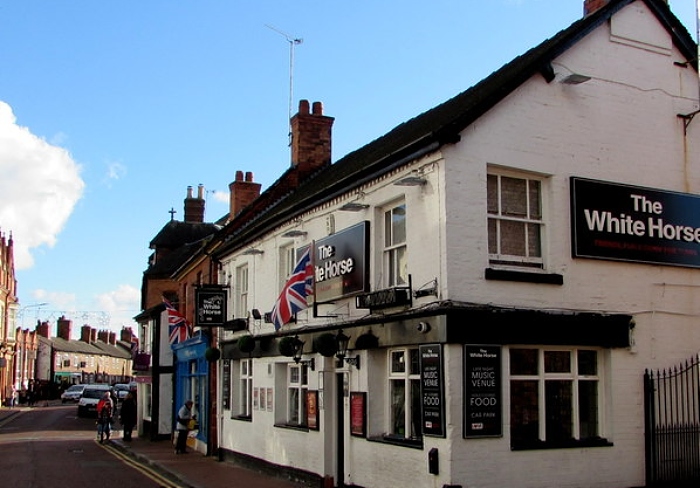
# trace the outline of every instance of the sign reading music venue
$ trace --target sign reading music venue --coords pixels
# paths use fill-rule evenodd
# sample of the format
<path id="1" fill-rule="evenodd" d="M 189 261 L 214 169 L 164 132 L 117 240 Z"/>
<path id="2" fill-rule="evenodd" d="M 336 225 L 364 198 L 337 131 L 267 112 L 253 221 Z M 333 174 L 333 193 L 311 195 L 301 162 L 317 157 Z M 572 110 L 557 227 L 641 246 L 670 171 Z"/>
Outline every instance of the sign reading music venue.
<path id="1" fill-rule="evenodd" d="M 700 267 L 700 196 L 572 177 L 571 183 L 572 251 L 573 257 L 580 257 L 693 267 Z"/>

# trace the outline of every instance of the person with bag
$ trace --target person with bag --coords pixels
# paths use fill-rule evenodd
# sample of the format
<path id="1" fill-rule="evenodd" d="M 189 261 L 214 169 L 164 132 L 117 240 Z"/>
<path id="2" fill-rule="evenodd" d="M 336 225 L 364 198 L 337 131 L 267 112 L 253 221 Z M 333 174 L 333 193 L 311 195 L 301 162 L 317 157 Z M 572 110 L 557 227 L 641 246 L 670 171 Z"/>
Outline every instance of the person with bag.
<path id="1" fill-rule="evenodd" d="M 109 392 L 105 392 L 103 396 L 99 401 L 96 408 L 97 410 L 97 422 L 98 438 L 101 444 L 105 438 L 109 440 L 111 432 L 111 424 L 113 420 L 113 415 L 114 405 Z"/>
<path id="2" fill-rule="evenodd" d="M 186 444 L 189 431 L 191 428 L 191 422 L 196 420 L 196 416 L 192 409 L 193 405 L 193 401 L 188 399 L 182 407 L 178 410 L 176 428 L 177 432 L 177 436 L 175 450 L 175 454 L 187 454 Z"/>

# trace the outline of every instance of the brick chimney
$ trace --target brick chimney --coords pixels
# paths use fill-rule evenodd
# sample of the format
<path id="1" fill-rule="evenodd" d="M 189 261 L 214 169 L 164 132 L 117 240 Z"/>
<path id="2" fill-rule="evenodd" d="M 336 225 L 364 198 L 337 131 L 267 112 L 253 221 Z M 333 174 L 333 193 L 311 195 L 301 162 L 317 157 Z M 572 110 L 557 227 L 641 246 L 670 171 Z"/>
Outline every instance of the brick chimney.
<path id="1" fill-rule="evenodd" d="M 50 338 L 49 336 L 50 332 L 49 328 L 49 324 L 47 321 L 41 322 L 42 321 L 37 321 L 36 332 L 39 336 L 46 338 Z"/>
<path id="2" fill-rule="evenodd" d="M 112 331 L 110 331 L 108 335 L 108 343 L 113 346 L 116 345 L 116 333 Z"/>
<path id="3" fill-rule="evenodd" d="M 235 177 L 235 181 L 229 184 L 230 196 L 230 206 L 229 219 L 235 217 L 240 211 L 251 203 L 260 196 L 261 184 L 253 182 L 253 172 L 245 172 L 245 181 L 242 171 L 236 171 Z"/>
<path id="4" fill-rule="evenodd" d="M 123 327 L 120 333 L 120 340 L 123 342 L 131 343 L 131 340 L 134 335 L 133 333 L 133 329 L 130 327 Z"/>
<path id="5" fill-rule="evenodd" d="M 97 334 L 97 339 L 105 343 L 109 343 L 109 331 L 107 330 L 99 330 Z"/>
<path id="6" fill-rule="evenodd" d="M 184 202 L 184 222 L 189 223 L 203 223 L 205 210 L 204 189 L 203 185 L 199 184 L 198 187 L 198 194 L 196 198 L 193 197 L 193 190 L 191 186 L 187 186 L 187 196 Z"/>
<path id="7" fill-rule="evenodd" d="M 331 135 L 334 118 L 323 115 L 323 106 L 321 102 L 314 102 L 310 114 L 308 100 L 300 100 L 298 113 L 292 117 L 291 122 L 292 139 L 291 144 L 291 165 L 303 173 L 310 173 L 320 168 L 331 164 Z"/>
<path id="8" fill-rule="evenodd" d="M 91 341 L 91 337 L 92 333 L 91 332 L 92 328 L 87 324 L 86 324 L 81 327 L 81 334 L 80 339 L 81 341 L 89 344 L 94 341 Z"/>
<path id="9" fill-rule="evenodd" d="M 57 321 L 57 337 L 69 341 L 71 333 L 71 321 L 65 318 L 65 316 L 61 316 Z"/>
<path id="10" fill-rule="evenodd" d="M 593 13 L 606 6 L 611 0 L 584 0 L 584 16 L 587 16 Z M 668 4 L 668 0 L 664 0 L 664 3 Z"/>

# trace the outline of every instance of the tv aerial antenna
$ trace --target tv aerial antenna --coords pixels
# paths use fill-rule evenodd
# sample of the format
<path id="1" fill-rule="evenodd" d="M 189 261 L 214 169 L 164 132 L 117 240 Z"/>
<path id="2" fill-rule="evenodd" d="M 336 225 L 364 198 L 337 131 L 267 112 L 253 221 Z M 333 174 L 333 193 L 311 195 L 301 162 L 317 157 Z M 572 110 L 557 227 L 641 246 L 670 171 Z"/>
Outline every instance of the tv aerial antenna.
<path id="1" fill-rule="evenodd" d="M 283 36 L 289 44 L 289 92 L 288 111 L 289 131 L 290 145 L 291 143 L 291 120 L 292 112 L 293 90 L 293 80 L 294 58 L 295 46 L 301 44 L 304 40 L 301 38 L 297 38 L 286 33 L 270 25 L 265 24 L 266 27 Z"/>

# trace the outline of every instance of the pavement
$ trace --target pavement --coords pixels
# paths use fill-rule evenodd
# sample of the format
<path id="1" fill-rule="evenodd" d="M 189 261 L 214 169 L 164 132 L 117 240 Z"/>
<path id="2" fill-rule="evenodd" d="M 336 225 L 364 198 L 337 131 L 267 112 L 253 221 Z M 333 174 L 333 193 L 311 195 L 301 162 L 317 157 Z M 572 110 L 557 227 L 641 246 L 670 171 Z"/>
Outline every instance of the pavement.
<path id="1" fill-rule="evenodd" d="M 152 441 L 144 438 L 135 437 L 130 441 L 125 441 L 120 437 L 121 431 L 115 431 L 116 436 L 108 441 L 109 445 L 140 464 L 149 468 L 184 488 L 300 488 L 308 486 L 280 477 L 276 477 L 237 465 L 230 461 L 220 461 L 217 457 L 207 456 L 189 449 L 187 455 L 176 455 L 171 440 Z M 24 411 L 41 408 L 41 404 L 34 407 L 0 407 L 0 424 L 7 422 Z"/>

